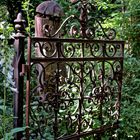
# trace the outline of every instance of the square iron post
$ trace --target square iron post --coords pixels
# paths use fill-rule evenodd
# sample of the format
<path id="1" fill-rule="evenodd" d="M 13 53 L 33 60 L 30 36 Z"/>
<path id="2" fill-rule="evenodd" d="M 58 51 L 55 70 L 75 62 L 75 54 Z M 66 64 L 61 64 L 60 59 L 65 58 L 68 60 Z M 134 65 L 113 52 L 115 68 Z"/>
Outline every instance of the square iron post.
<path id="1" fill-rule="evenodd" d="M 16 87 L 16 91 L 14 93 L 14 124 L 14 128 L 21 127 L 23 127 L 23 103 L 24 87 L 24 78 L 22 74 L 21 76 L 22 68 L 22 64 L 26 63 L 25 62 L 24 57 L 24 41 L 25 37 L 23 32 L 24 30 L 24 25 L 25 21 L 22 18 L 22 14 L 20 13 L 17 15 L 17 19 L 13 22 L 15 22 L 15 28 L 17 32 L 15 36 L 14 37 L 15 39 L 14 44 L 15 50 L 14 63 L 13 61 L 14 69 L 14 78 Z M 15 140 L 21 140 L 22 136 L 22 132 L 19 132 L 15 134 Z"/>

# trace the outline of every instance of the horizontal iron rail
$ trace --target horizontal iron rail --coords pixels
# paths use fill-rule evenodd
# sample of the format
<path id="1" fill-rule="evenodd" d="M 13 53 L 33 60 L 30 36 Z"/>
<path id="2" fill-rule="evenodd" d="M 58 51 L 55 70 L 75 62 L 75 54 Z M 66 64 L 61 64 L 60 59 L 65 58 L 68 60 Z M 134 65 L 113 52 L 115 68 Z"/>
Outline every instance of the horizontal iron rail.
<path id="1" fill-rule="evenodd" d="M 109 125 L 105 125 L 99 128 L 92 130 L 88 132 L 83 132 L 79 134 L 74 134 L 69 136 L 65 136 L 61 138 L 57 138 L 56 140 L 72 140 L 76 138 L 80 138 L 88 136 L 95 134 L 100 134 L 106 131 L 113 129 L 117 129 L 119 126 L 119 124 L 115 123 L 117 124 Z"/>
<path id="2" fill-rule="evenodd" d="M 116 60 L 123 60 L 123 57 L 97 57 L 93 58 L 31 58 L 31 62 L 36 62 L 34 63 L 41 62 L 68 62 L 83 61 L 102 61 L 111 60 L 109 61 Z"/>
<path id="3" fill-rule="evenodd" d="M 64 99 L 59 99 L 63 102 L 67 101 L 71 101 L 80 100 L 82 98 L 74 98 L 66 99 L 68 98 Z M 86 100 L 86 99 L 89 100 L 95 100 L 93 99 L 97 96 L 90 96 L 92 97 L 88 96 L 84 96 L 83 99 Z M 42 103 L 47 103 L 49 101 L 45 101 Z M 119 94 L 121 92 L 116 92 L 114 93 Z M 59 96 L 60 96 L 60 94 L 56 94 Z M 32 103 L 31 105 L 33 105 Z"/>
<path id="4" fill-rule="evenodd" d="M 87 39 L 79 39 L 71 38 L 67 39 L 55 38 L 50 38 L 42 37 L 44 38 L 40 37 L 34 37 L 30 39 L 33 41 L 38 41 L 43 42 L 47 41 L 54 42 L 62 42 L 77 43 L 102 43 L 115 44 L 115 43 L 118 44 L 125 44 L 125 41 L 117 40 L 101 40 Z"/>

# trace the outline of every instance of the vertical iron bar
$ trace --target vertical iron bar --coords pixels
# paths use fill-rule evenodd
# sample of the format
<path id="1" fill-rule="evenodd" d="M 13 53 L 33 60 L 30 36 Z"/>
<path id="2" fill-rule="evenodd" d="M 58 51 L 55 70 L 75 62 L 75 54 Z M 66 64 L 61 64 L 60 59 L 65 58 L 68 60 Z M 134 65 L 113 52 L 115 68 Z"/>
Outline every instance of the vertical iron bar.
<path id="1" fill-rule="evenodd" d="M 30 106 L 30 71 L 31 57 L 31 39 L 32 38 L 28 37 L 28 50 L 27 51 L 28 55 L 27 58 L 28 56 L 27 61 L 27 67 L 28 65 L 27 74 L 26 89 L 26 128 L 27 126 L 26 131 L 26 140 L 29 140 L 29 120 Z"/>
<path id="2" fill-rule="evenodd" d="M 101 123 L 101 125 L 103 125 L 103 121 L 102 114 L 103 116 L 102 112 L 103 113 L 102 109 L 103 105 L 102 106 L 103 101 L 103 97 L 101 97 L 105 95 L 103 95 L 104 89 L 104 85 L 105 71 L 105 61 L 100 62 L 102 63 L 101 70 L 101 77 L 102 75 L 101 82 L 101 86 L 100 84 L 101 88 L 101 94 L 99 98 L 100 98 L 99 101 L 99 120 Z M 103 57 L 105 57 L 106 45 L 105 43 L 102 47 L 103 55 Z M 97 134 L 97 139 L 100 140 L 101 140 L 101 134 Z"/>
<path id="3" fill-rule="evenodd" d="M 56 78 L 55 76 L 56 80 L 56 85 L 54 86 L 56 86 L 54 91 L 55 93 L 55 100 L 54 104 L 56 105 L 54 105 L 55 109 L 54 107 L 55 116 L 54 131 L 54 139 L 57 139 L 58 135 L 58 119 L 59 105 L 58 101 L 59 95 L 59 84 L 60 80 L 59 82 L 60 78 L 60 69 L 59 62 L 55 62 L 57 63 L 56 66 L 57 64 L 56 74 Z M 58 58 L 59 60 L 60 56 L 61 43 L 56 43 L 57 58 Z"/>
<path id="4" fill-rule="evenodd" d="M 17 16 L 17 19 L 13 22 L 15 22 L 15 28 L 17 31 L 16 35 L 14 36 L 15 38 L 14 47 L 15 45 L 15 49 L 14 66 L 14 78 L 16 85 L 17 92 L 14 92 L 14 128 L 21 127 L 23 127 L 23 103 L 24 87 L 24 78 L 22 74 L 21 76 L 22 70 L 22 64 L 26 63 L 25 62 L 24 57 L 24 41 L 25 37 L 23 32 L 24 30 L 24 25 L 25 21 L 22 19 L 22 15 L 20 12 Z M 16 140 L 20 140 L 22 137 L 22 132 L 19 132 L 15 134 L 14 139 Z"/>
<path id="5" fill-rule="evenodd" d="M 102 66 L 101 73 L 102 77 L 101 81 L 102 79 L 101 84 L 101 92 L 102 96 L 101 94 L 102 97 L 104 92 L 104 88 L 105 84 L 104 86 L 105 74 L 105 60 L 103 60 L 102 62 Z M 103 124 L 102 111 L 102 109 L 103 97 L 99 98 L 101 99 L 100 102 L 100 113 L 99 118 L 101 122 L 102 126 Z M 104 59 L 105 57 L 106 45 L 105 43 L 102 47 L 103 55 Z"/>
<path id="6" fill-rule="evenodd" d="M 78 133 L 80 134 L 82 130 L 81 131 L 82 127 L 81 129 L 82 124 L 80 123 L 82 123 L 83 107 L 84 95 L 83 91 L 84 85 L 84 78 L 83 80 L 84 76 L 83 77 L 84 69 L 84 61 L 83 61 L 79 63 L 80 65 L 81 72 L 80 73 L 80 91 L 79 106 L 79 112 L 78 121 L 79 119 L 78 126 Z M 81 28 L 80 26 L 81 30 L 81 34 L 83 39 L 86 38 L 87 21 L 88 17 L 87 16 L 87 2 L 85 1 L 81 1 L 81 6 L 80 17 L 79 17 Z M 84 58 L 84 51 L 85 43 L 82 43 L 81 46 L 81 58 Z M 76 139 L 79 140 L 80 140 L 80 138 Z"/>
<path id="7" fill-rule="evenodd" d="M 84 94 L 84 88 L 83 90 L 84 86 L 84 74 L 83 76 L 84 72 L 84 61 L 83 61 L 81 62 L 80 63 L 80 67 L 81 71 L 80 76 L 80 92 L 79 107 L 79 123 L 78 130 L 79 134 L 80 134 L 82 130 L 80 129 L 82 129 L 81 126 L 82 125 L 81 122 L 82 122 L 83 108 Z M 82 51 L 81 57 L 84 58 L 84 51 L 85 43 L 82 43 L 81 45 L 82 49 L 81 47 L 81 53 Z M 80 138 L 78 139 L 80 140 Z"/>

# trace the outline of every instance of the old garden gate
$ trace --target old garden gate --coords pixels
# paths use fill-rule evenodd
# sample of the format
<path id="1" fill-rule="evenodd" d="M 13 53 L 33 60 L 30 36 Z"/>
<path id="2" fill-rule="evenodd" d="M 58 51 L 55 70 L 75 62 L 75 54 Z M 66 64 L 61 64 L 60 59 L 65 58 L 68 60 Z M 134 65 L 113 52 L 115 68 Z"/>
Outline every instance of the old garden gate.
<path id="1" fill-rule="evenodd" d="M 79 0 L 75 5 L 71 4 L 77 8 L 77 13 L 68 17 L 61 23 L 61 17 L 63 13 L 61 8 L 55 1 L 45 1 L 38 6 L 36 10 L 37 14 L 35 18 L 35 37 L 28 37 L 27 60 L 24 54 L 24 41 L 25 37 L 23 32 L 24 22 L 20 13 L 15 21 L 17 32 L 15 38 L 15 63 L 14 78 L 16 82 L 17 90 L 14 95 L 14 117 L 15 115 L 14 123 L 14 127 L 21 127 L 26 117 L 26 125 L 27 127 L 25 136 L 20 132 L 16 134 L 15 139 L 20 140 L 20 139 L 47 140 L 86 140 L 101 139 L 102 135 L 109 133 L 112 139 L 113 137 L 113 130 L 118 129 L 120 110 L 120 104 L 122 80 L 124 41 L 115 41 L 116 32 L 112 29 L 103 29 L 99 16 L 96 16 L 96 6 L 85 0 Z M 23 84 L 25 79 L 26 83 L 26 105 L 23 104 L 24 92 Z M 24 113 L 24 105 L 26 112 Z"/>

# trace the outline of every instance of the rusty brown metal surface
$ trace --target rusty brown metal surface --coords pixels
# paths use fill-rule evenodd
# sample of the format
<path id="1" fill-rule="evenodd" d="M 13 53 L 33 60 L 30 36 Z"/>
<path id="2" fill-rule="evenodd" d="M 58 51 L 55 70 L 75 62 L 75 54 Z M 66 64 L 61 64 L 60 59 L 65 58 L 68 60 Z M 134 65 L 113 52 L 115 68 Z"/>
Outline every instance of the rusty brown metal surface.
<path id="1" fill-rule="evenodd" d="M 63 11 L 59 4 L 54 1 L 48 0 L 49 1 L 45 1 L 41 3 L 41 4 L 37 6 L 36 11 L 36 13 L 43 15 L 44 17 L 49 16 L 53 17 L 51 18 L 57 17 L 61 17 L 63 15 Z"/>
<path id="2" fill-rule="evenodd" d="M 30 127 L 36 127 L 37 132 L 31 132 L 31 138 L 39 137 L 43 139 L 47 139 L 47 136 L 43 136 L 46 132 L 46 128 L 50 129 L 48 133 L 53 137 L 52 139 L 70 140 L 77 139 L 88 136 L 97 134 L 102 133 L 108 130 L 112 130 L 117 128 L 119 120 L 121 91 L 122 81 L 123 60 L 123 56 L 124 42 L 120 41 L 90 40 L 60 39 L 39 38 L 35 37 L 36 38 L 31 38 L 32 43 L 29 48 L 35 49 L 36 44 L 41 44 L 39 49 L 44 49 L 44 43 L 53 42 L 58 42 L 55 52 L 57 57 L 49 56 L 42 51 L 44 58 L 40 57 L 35 57 L 34 53 L 31 56 L 31 71 L 37 73 L 35 68 L 38 64 L 42 67 L 42 71 L 39 77 L 40 77 L 34 86 L 32 86 L 30 91 L 31 97 L 30 105 L 31 113 L 30 120 L 34 119 L 34 123 L 30 123 Z M 57 68 L 55 72 L 42 82 L 41 77 L 45 77 L 45 72 L 50 65 L 57 65 Z M 65 65 L 67 73 L 67 77 L 63 77 L 60 72 L 60 66 L 62 62 Z M 48 83 L 52 83 L 53 88 L 55 88 L 55 92 L 51 92 L 51 90 L 45 87 L 51 87 Z M 42 62 L 50 62 L 48 66 L 43 67 Z M 40 115 L 42 109 L 45 114 Z M 63 83 L 61 83 L 61 79 L 65 79 Z M 98 120 L 99 125 L 94 124 Z M 67 132 L 63 132 L 62 128 L 66 131 Z M 61 51 L 61 47 L 63 47 L 63 51 Z M 86 47 L 83 49 L 83 45 Z M 36 103 L 34 106 L 34 101 Z"/>
<path id="3" fill-rule="evenodd" d="M 69 17 L 58 27 L 51 30 L 43 28 L 43 24 L 47 23 L 49 27 L 53 22 L 45 16 L 42 23 L 42 17 L 36 18 L 37 23 L 36 25 L 36 29 L 37 36 L 29 39 L 32 43 L 28 46 L 28 50 L 33 50 L 30 52 L 36 52 L 36 47 L 41 55 L 36 55 L 36 53 L 29 53 L 27 57 L 30 57 L 30 83 L 35 83 L 27 86 L 31 90 L 27 90 L 27 101 L 30 97 L 30 104 L 27 105 L 30 112 L 30 116 L 27 111 L 28 118 L 30 121 L 29 125 L 31 129 L 30 130 L 30 138 L 33 139 L 58 140 L 81 140 L 85 138 L 92 139 L 94 138 L 101 139 L 101 135 L 108 131 L 113 132 L 113 130 L 117 129 L 119 124 L 122 77 L 123 66 L 124 48 L 124 41 L 114 41 L 116 33 L 114 29 L 104 30 L 99 21 L 89 16 L 88 15 L 92 8 L 95 8 L 92 4 L 86 1 L 81 1 L 79 6 L 80 12 L 80 16 L 73 15 Z M 61 66 L 63 63 L 67 76 L 62 74 L 63 70 Z M 38 77 L 36 81 L 31 77 L 35 75 Z M 50 70 L 50 67 L 55 68 L 54 71 Z M 36 69 L 39 65 L 40 69 Z M 42 30 L 40 30 L 40 26 Z"/>
<path id="4" fill-rule="evenodd" d="M 23 104 L 24 86 L 24 77 L 21 75 L 22 71 L 22 64 L 26 63 L 25 62 L 24 55 L 24 38 L 25 40 L 24 31 L 24 25 L 25 21 L 23 20 L 22 15 L 20 12 L 17 16 L 17 19 L 13 22 L 15 22 L 15 28 L 17 32 L 16 32 L 14 45 L 15 49 L 15 53 L 13 65 L 14 65 L 14 78 L 16 85 L 16 91 L 18 92 L 14 92 L 14 128 L 18 127 L 22 127 L 23 125 Z M 18 132 L 15 136 L 15 140 L 16 138 L 17 140 L 22 138 L 22 132 Z"/>
<path id="5" fill-rule="evenodd" d="M 96 7 L 91 3 L 85 0 L 80 0 L 72 3 L 78 4 L 77 15 L 72 15 L 68 17 L 60 24 L 61 13 L 59 14 L 59 18 L 55 16 L 55 12 L 62 13 L 61 9 L 54 1 L 47 1 L 41 4 L 37 9 L 38 14 L 35 18 L 36 27 L 35 37 L 28 37 L 27 64 L 23 65 L 25 62 L 20 62 L 21 68 L 20 72 L 16 71 L 20 75 L 16 75 L 17 77 L 25 75 L 27 76 L 26 87 L 26 126 L 28 127 L 26 130 L 26 140 L 32 139 L 34 140 L 38 139 L 43 140 L 84 140 L 85 138 L 89 140 L 96 139 L 100 140 L 102 135 L 110 132 L 112 138 L 114 132 L 119 126 L 121 93 L 122 83 L 123 64 L 124 52 L 124 41 L 115 41 L 116 33 L 114 29 L 103 29 L 100 19 L 93 17 L 93 13 Z M 55 9 L 53 14 L 51 9 L 45 8 L 52 2 L 54 3 L 51 6 Z M 15 108 L 20 106 L 18 101 L 16 101 Z M 22 116 L 19 116 L 21 120 L 23 121 Z M 22 91 L 24 87 L 20 87 Z"/>

